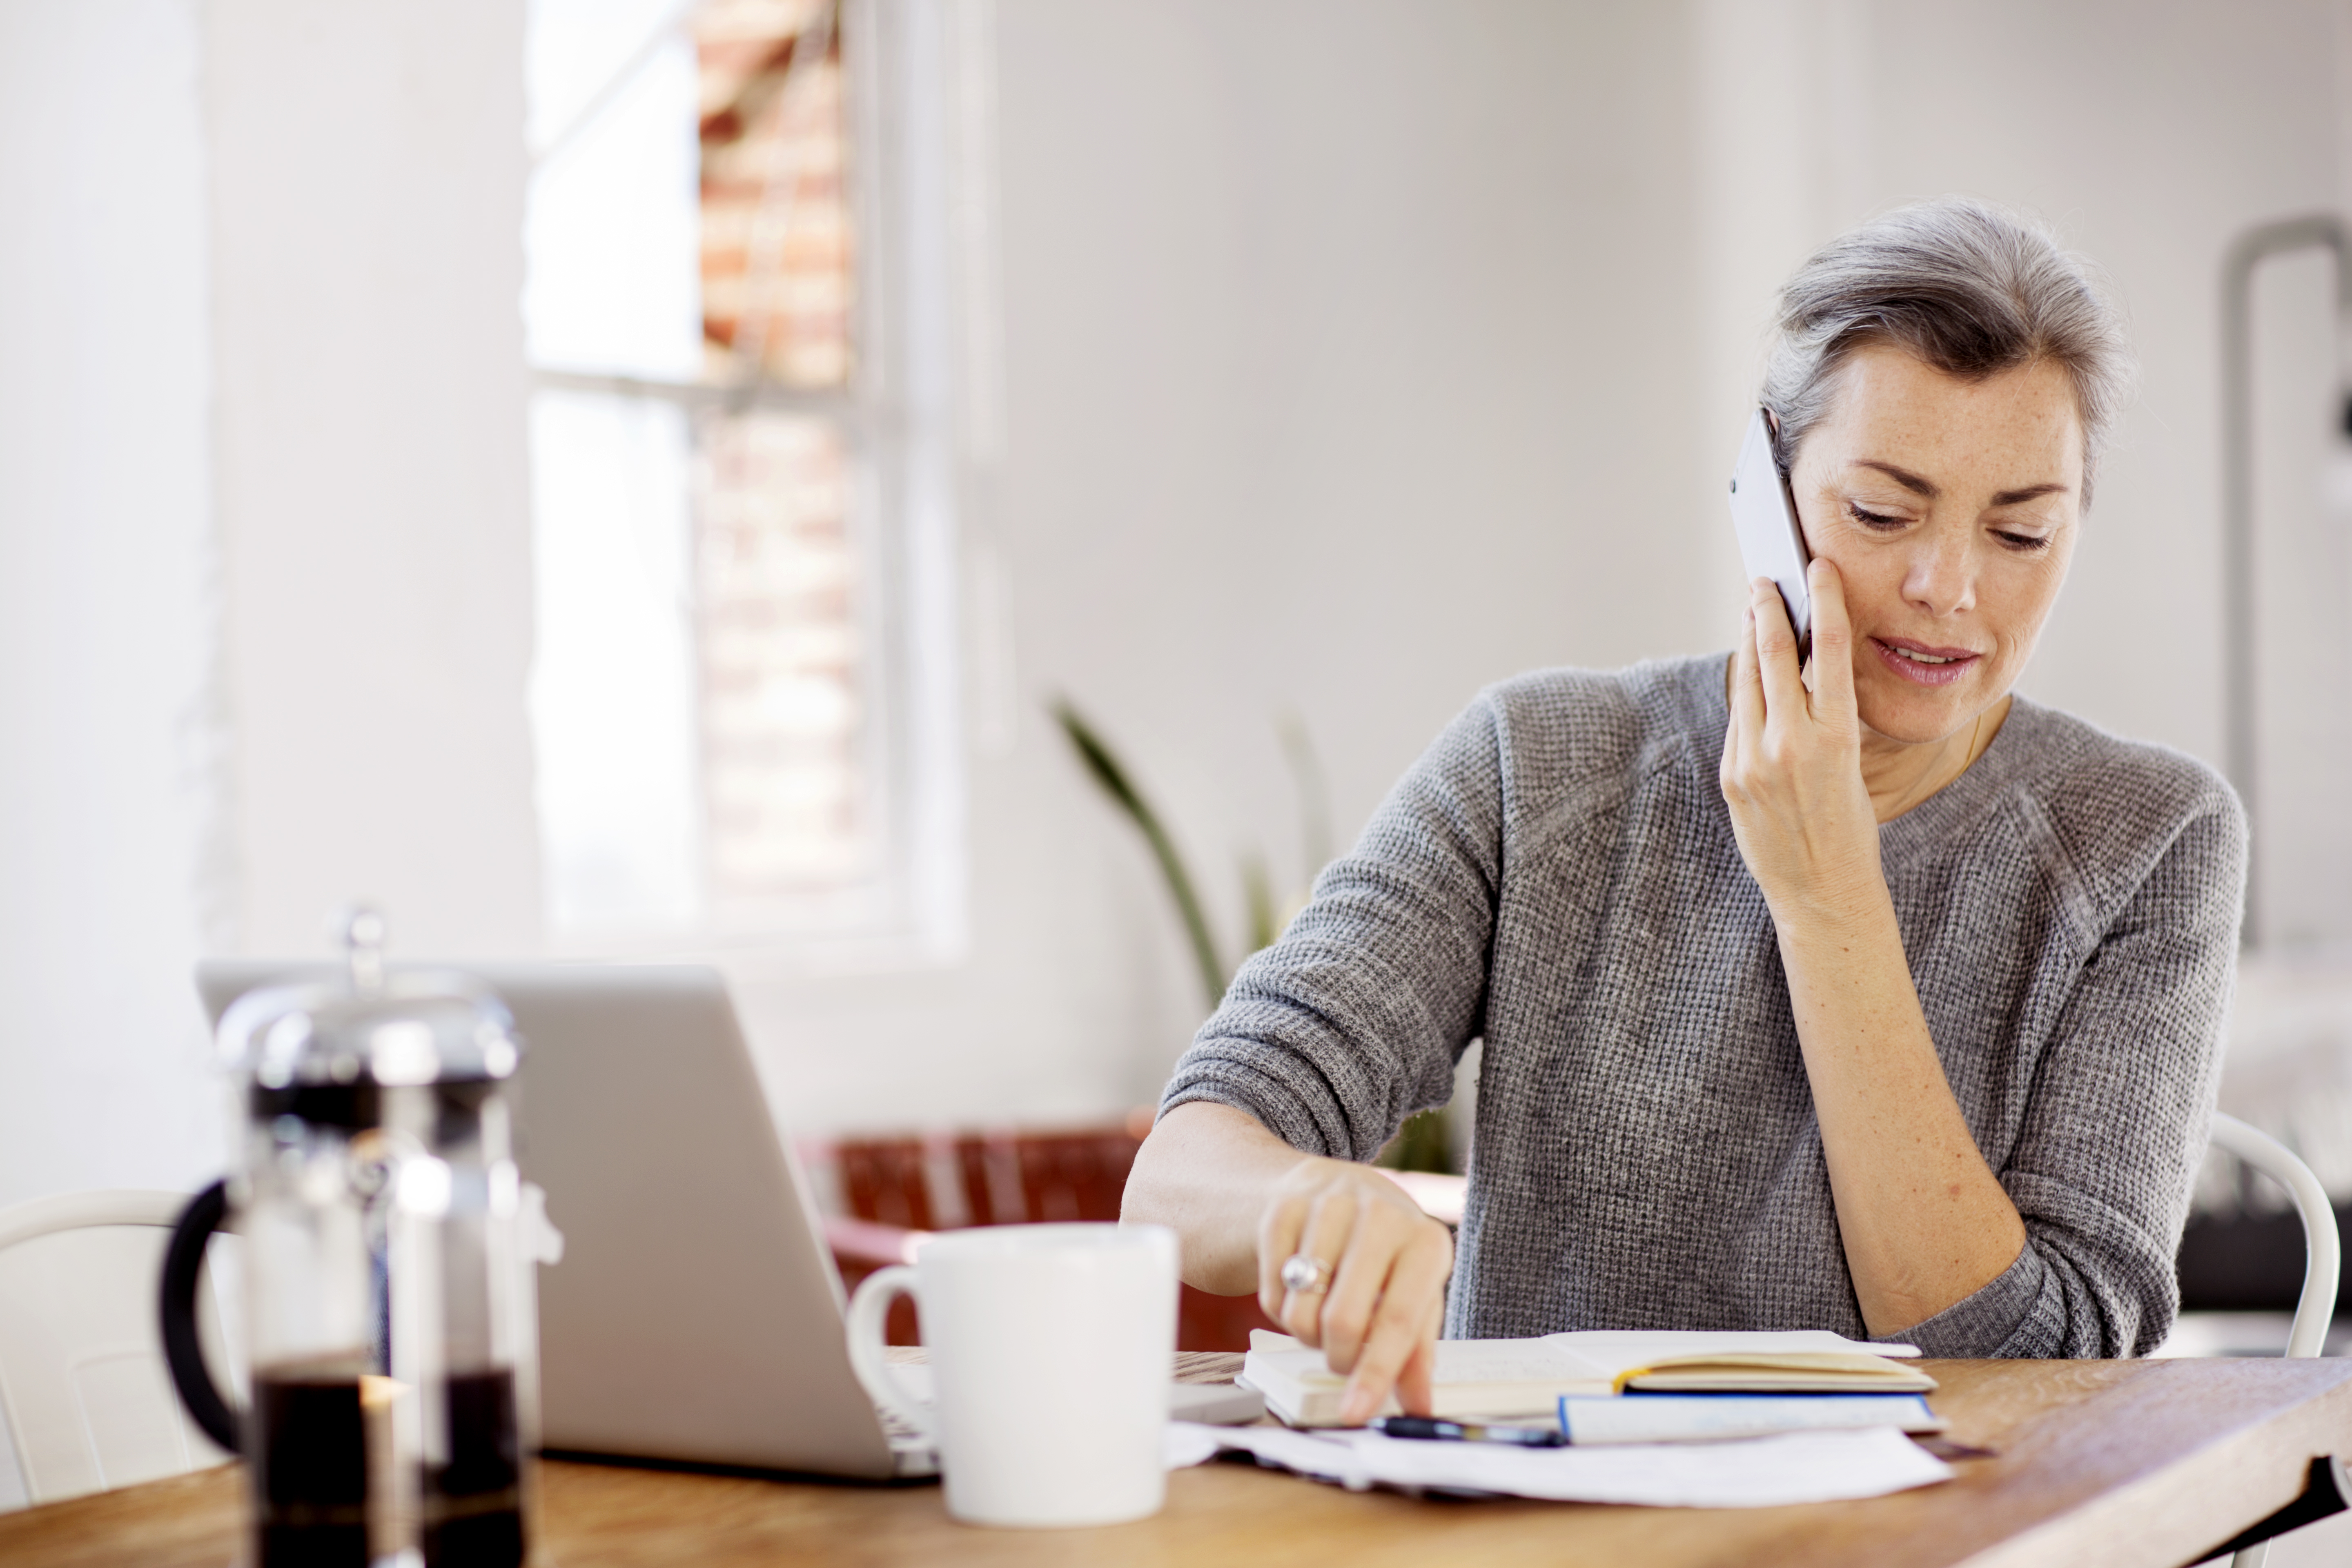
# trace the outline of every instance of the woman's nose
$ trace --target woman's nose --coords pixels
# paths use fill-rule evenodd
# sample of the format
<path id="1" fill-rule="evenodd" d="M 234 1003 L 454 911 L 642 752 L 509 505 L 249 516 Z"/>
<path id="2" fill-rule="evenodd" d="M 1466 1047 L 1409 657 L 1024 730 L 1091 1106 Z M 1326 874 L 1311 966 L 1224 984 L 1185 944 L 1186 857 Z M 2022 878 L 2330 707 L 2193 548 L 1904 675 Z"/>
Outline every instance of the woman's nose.
<path id="1" fill-rule="evenodd" d="M 1964 544 L 1948 541 L 1924 541 L 1909 565 L 1904 585 L 1905 600 L 1930 616 L 1942 616 L 1964 611 L 1973 606 L 1975 569 L 1971 553 Z"/>

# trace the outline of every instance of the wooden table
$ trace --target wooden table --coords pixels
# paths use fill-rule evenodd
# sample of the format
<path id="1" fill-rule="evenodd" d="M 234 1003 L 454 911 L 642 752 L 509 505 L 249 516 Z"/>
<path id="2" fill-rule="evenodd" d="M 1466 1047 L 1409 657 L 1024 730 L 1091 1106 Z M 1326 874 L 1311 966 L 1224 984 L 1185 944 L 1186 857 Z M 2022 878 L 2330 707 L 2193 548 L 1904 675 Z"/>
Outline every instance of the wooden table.
<path id="1" fill-rule="evenodd" d="M 1220 1463 L 1172 1474 L 1165 1511 L 1136 1525 L 1069 1531 L 998 1531 L 959 1527 L 946 1519 L 939 1489 L 794 1483 L 555 1463 L 544 1467 L 544 1520 L 551 1562 L 562 1568 L 788 1563 L 1196 1564 L 1401 1565 L 1475 1561 L 1484 1568 L 1543 1563 L 1915 1565 L 2137 1564 L 2174 1568 L 2300 1495 L 2312 1456 L 2352 1451 L 2352 1360 L 1926 1363 L 1943 1387 L 1932 1401 L 1959 1441 L 1996 1450 L 1996 1458 L 1958 1462 L 1957 1481 L 1877 1500 L 1763 1510 L 1660 1510 L 1515 1501 L 1435 1502 L 1381 1493 L 1358 1495 L 1277 1473 Z M 0 1561 L 13 1568 L 220 1568 L 236 1555 L 241 1515 L 240 1476 L 222 1468 L 0 1517 Z"/>

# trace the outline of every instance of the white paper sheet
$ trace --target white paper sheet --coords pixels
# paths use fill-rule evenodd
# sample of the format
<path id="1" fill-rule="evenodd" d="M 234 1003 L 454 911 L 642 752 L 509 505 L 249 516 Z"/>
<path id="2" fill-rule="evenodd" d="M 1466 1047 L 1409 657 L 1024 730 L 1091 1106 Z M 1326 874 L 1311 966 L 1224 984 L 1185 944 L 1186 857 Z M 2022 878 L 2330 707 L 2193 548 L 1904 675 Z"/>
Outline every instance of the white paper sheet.
<path id="1" fill-rule="evenodd" d="M 1568 1397 L 1559 1401 L 1558 1425 L 1576 1446 L 1730 1440 L 1810 1430 L 1852 1430 L 1887 1426 L 1911 1433 L 1937 1433 L 1947 1426 L 1918 1394 L 1854 1394 L 1771 1396 L 1670 1395 Z"/>
<path id="2" fill-rule="evenodd" d="M 1244 1449 L 1265 1462 L 1359 1490 L 1376 1487 L 1484 1491 L 1550 1500 L 1708 1508 L 1775 1506 L 1878 1496 L 1951 1479 L 1952 1469 L 1891 1428 L 1807 1433 L 1710 1444 L 1529 1450 L 1493 1444 L 1394 1439 L 1366 1430 L 1296 1431 L 1271 1426 L 1223 1429 L 1171 1422 L 1166 1449 L 1171 1468 L 1201 1462 L 1221 1448 Z"/>

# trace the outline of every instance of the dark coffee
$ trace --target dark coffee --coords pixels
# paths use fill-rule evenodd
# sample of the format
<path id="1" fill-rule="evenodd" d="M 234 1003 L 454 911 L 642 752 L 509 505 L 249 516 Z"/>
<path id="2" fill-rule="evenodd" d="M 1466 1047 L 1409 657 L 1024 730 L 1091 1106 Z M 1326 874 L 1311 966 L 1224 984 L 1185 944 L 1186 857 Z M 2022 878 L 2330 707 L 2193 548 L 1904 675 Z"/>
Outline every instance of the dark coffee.
<path id="1" fill-rule="evenodd" d="M 370 1472 L 366 1427 L 358 1377 L 257 1375 L 246 1453 L 254 1458 L 259 1568 L 366 1568 L 370 1561 L 368 1521 Z"/>
<path id="2" fill-rule="evenodd" d="M 256 1377 L 247 1453 L 254 1456 L 259 1568 L 367 1568 L 371 1562 L 369 1522 L 371 1474 L 367 1413 L 357 1376 L 276 1374 Z M 446 1383 L 446 1463 L 427 1467 L 422 1480 L 421 1548 L 428 1568 L 521 1568 L 527 1550 L 520 1491 L 520 1459 L 512 1373 L 497 1371 L 454 1375 Z"/>
<path id="3" fill-rule="evenodd" d="M 423 1552 L 429 1568 L 520 1568 L 527 1551 L 520 1485 L 520 1447 L 512 1373 L 503 1370 L 452 1375 L 446 1385 L 446 1464 L 426 1469 L 423 1492 Z"/>

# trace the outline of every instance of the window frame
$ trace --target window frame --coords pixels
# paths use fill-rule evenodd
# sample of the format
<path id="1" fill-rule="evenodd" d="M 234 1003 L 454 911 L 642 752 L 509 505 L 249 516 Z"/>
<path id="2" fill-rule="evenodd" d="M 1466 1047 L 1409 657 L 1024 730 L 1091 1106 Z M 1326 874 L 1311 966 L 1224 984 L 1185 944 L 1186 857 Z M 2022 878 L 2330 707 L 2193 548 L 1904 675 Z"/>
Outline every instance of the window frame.
<path id="1" fill-rule="evenodd" d="M 790 969 L 925 965 L 953 962 L 967 949 L 958 548 L 964 507 L 966 413 L 957 394 L 977 385 L 963 353 L 976 294 L 961 264 L 988 194 L 975 185 L 986 164 L 961 142 L 982 132 L 989 33 L 987 0 L 838 0 L 848 201 L 854 230 L 850 373 L 844 387 L 809 389 L 765 378 L 735 385 L 530 364 L 530 390 L 669 404 L 693 426 L 712 416 L 757 409 L 814 416 L 835 423 L 844 439 L 850 537 L 861 574 L 856 595 L 863 698 L 875 716 L 861 739 L 877 849 L 870 874 L 839 885 L 754 900 L 713 901 L 706 838 L 697 873 L 703 889 L 698 926 L 548 931 L 549 948 L 568 956 L 764 959 Z M 651 58 L 656 38 L 596 98 L 607 101 Z M 697 806 L 707 823 L 709 786 L 700 756 L 694 760 Z M 665 34 L 690 26 L 691 5 L 669 18 Z"/>

